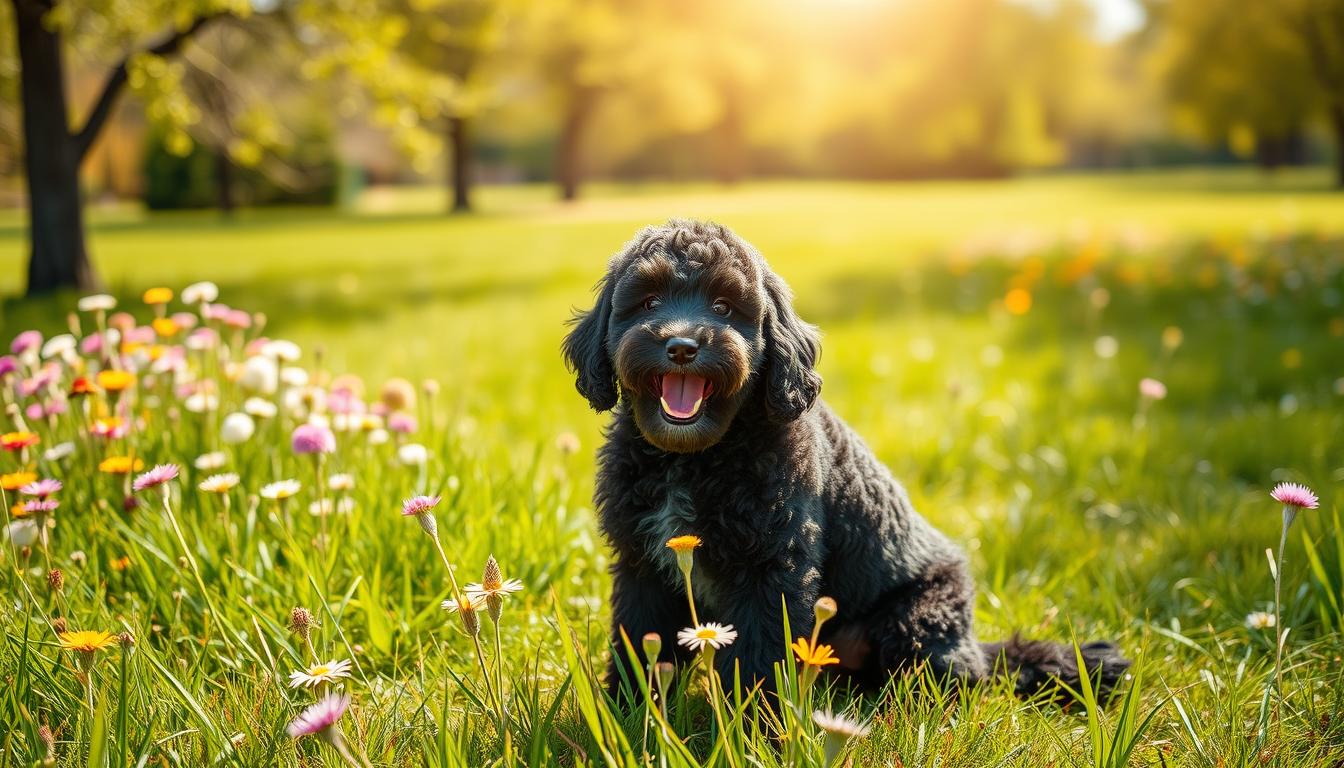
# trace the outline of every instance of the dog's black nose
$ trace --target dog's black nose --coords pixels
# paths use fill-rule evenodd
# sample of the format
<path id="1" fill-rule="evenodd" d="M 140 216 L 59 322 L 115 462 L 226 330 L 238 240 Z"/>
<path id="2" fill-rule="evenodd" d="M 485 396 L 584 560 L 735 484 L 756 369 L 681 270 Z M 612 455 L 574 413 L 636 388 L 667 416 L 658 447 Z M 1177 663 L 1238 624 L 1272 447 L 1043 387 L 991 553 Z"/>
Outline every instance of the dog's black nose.
<path id="1" fill-rule="evenodd" d="M 669 359 L 679 365 L 688 364 L 694 360 L 698 351 L 698 343 L 692 339 L 681 337 L 673 337 L 666 342 L 666 352 Z"/>

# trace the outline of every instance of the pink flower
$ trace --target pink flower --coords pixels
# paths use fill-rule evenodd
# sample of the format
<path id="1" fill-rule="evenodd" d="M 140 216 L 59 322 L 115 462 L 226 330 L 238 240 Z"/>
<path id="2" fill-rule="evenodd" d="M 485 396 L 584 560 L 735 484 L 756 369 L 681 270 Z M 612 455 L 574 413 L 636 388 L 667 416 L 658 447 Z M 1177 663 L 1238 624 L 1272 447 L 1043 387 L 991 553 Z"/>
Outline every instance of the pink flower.
<path id="1" fill-rule="evenodd" d="M 243 310 L 238 310 L 230 310 L 224 320 L 227 325 L 233 328 L 242 329 L 249 328 L 252 324 L 252 319 L 250 314 Z"/>
<path id="2" fill-rule="evenodd" d="M 195 327 L 197 323 L 197 316 L 189 312 L 179 312 L 171 315 L 172 320 L 181 330 L 189 330 Z"/>
<path id="3" fill-rule="evenodd" d="M 332 693 L 303 710 L 289 725 L 287 731 L 290 737 L 296 739 L 311 735 L 326 735 L 345 713 L 350 703 L 350 696 L 341 694 Z"/>
<path id="4" fill-rule="evenodd" d="M 83 338 L 80 342 L 80 350 L 82 354 L 91 356 L 101 351 L 103 344 L 102 334 L 94 333 Z"/>
<path id="5" fill-rule="evenodd" d="M 387 425 L 391 431 L 403 434 L 409 434 L 415 432 L 418 426 L 415 418 L 408 414 L 400 412 L 389 415 Z"/>
<path id="6" fill-rule="evenodd" d="M 36 497 L 40 499 L 44 499 L 56 493 L 62 489 L 63 485 L 59 480 L 47 478 L 34 481 L 23 486 L 19 489 L 22 494 Z"/>
<path id="7" fill-rule="evenodd" d="M 35 350 L 42 345 L 43 339 L 41 333 L 35 330 L 29 330 L 20 333 L 13 339 L 10 349 L 13 354 L 20 355 L 31 350 Z"/>
<path id="8" fill-rule="evenodd" d="M 0 377 L 6 376 L 17 371 L 18 367 L 17 359 L 10 355 L 0 356 Z"/>
<path id="9" fill-rule="evenodd" d="M 55 511 L 59 506 L 59 501 L 52 499 L 43 499 L 35 501 L 29 502 L 24 505 L 25 512 L 30 513 L 45 513 Z"/>
<path id="10" fill-rule="evenodd" d="M 1153 400 L 1163 400 L 1167 395 L 1167 388 L 1165 384 L 1158 380 L 1153 378 L 1143 378 L 1139 383 L 1139 390 L 1141 395 L 1146 398 Z"/>
<path id="11" fill-rule="evenodd" d="M 157 465 L 157 466 L 135 478 L 132 488 L 137 492 L 162 485 L 176 478 L 179 472 L 178 466 L 174 464 Z"/>
<path id="12" fill-rule="evenodd" d="M 297 427 L 292 434 L 292 449 L 297 455 L 333 453 L 336 449 L 335 436 L 329 428 L 312 424 L 304 424 Z"/>
<path id="13" fill-rule="evenodd" d="M 1319 505 L 1317 496 L 1306 486 L 1300 484 L 1284 482 L 1275 486 L 1271 493 L 1271 497 L 1283 505 L 1290 507 L 1308 509 L 1316 509 Z"/>
<path id="14" fill-rule="evenodd" d="M 31 421 L 37 421 L 42 419 L 44 415 L 44 410 L 41 403 L 32 403 L 25 408 L 25 416 Z"/>
<path id="15" fill-rule="evenodd" d="M 419 516 L 430 512 L 441 501 L 441 497 L 437 495 L 433 496 L 420 495 L 404 501 L 403 506 L 403 515 L 408 516 Z"/>

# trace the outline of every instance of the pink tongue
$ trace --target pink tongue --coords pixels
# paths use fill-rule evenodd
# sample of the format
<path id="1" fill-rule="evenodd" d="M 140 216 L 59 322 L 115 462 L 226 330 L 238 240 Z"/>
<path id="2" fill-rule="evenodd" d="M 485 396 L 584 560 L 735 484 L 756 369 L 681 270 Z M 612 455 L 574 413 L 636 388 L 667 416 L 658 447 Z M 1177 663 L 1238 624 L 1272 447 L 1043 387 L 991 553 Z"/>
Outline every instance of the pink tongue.
<path id="1" fill-rule="evenodd" d="M 684 419 L 696 415 L 702 402 L 706 379 L 694 374 L 668 373 L 663 376 L 661 397 L 664 410 L 674 418 Z"/>

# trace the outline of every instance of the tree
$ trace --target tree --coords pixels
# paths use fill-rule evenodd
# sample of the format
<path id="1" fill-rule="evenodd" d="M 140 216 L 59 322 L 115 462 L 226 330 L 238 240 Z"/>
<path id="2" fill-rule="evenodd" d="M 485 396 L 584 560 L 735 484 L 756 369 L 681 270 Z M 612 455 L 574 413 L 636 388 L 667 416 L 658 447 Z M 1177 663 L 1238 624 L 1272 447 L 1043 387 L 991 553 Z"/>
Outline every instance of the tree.
<path id="1" fill-rule="evenodd" d="M 149 58 L 175 55 L 192 35 L 215 19 L 235 9 L 221 3 L 151 3 L 137 4 L 103 3 L 81 4 L 79 12 L 59 0 L 11 0 L 19 69 L 24 156 L 29 195 L 31 253 L 27 288 L 31 294 L 69 285 L 88 290 L 97 283 L 85 246 L 83 214 L 78 175 L 80 164 L 99 135 L 117 98 L 126 86 L 132 70 Z M 72 130 L 63 63 L 63 37 L 76 29 L 78 13 L 103 15 L 106 29 L 125 34 L 129 24 L 141 29 L 161 29 L 169 26 L 167 20 L 175 17 L 177 22 L 154 43 L 134 43 L 112 68 L 81 127 Z M 105 37 L 114 44 L 122 42 L 120 34 Z M 136 12 L 135 20 L 118 16 Z"/>

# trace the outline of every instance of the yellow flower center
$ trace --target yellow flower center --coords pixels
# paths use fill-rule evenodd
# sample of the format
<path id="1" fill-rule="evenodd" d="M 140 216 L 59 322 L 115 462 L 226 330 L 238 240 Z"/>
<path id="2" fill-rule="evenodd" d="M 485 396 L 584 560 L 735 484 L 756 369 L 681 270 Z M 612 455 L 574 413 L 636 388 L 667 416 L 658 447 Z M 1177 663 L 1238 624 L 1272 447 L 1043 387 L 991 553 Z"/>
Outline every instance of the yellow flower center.
<path id="1" fill-rule="evenodd" d="M 329 674 L 330 668 L 326 665 L 317 665 L 309 669 L 309 676 L 316 677 L 325 676 Z"/>
<path id="2" fill-rule="evenodd" d="M 705 639 L 707 640 L 717 638 L 717 633 L 715 630 L 707 628 L 703 628 L 697 631 L 696 636 L 699 639 Z"/>

